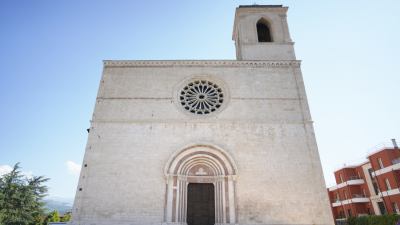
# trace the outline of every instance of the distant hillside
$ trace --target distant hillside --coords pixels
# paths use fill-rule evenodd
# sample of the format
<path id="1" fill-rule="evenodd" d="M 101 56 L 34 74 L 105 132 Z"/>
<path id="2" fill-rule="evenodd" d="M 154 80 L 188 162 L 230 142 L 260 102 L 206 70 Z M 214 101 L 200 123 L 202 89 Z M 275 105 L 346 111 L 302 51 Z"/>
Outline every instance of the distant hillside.
<path id="1" fill-rule="evenodd" d="M 48 210 L 49 212 L 55 210 L 57 210 L 60 214 L 64 214 L 64 213 L 72 210 L 73 200 L 73 199 L 68 198 L 50 197 L 44 200 L 46 205 L 45 206 Z"/>

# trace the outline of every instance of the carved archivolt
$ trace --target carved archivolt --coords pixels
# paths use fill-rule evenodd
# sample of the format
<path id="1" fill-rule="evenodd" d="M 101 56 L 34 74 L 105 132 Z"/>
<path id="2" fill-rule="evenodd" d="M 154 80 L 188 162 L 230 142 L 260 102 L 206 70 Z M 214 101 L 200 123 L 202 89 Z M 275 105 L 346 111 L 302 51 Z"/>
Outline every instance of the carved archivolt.
<path id="1" fill-rule="evenodd" d="M 187 187 L 189 183 L 210 183 L 214 184 L 215 196 L 215 224 L 235 224 L 236 220 L 235 181 L 237 171 L 236 166 L 232 158 L 224 151 L 216 147 L 207 145 L 197 145 L 185 149 L 172 156 L 165 167 L 166 185 L 166 191 L 165 214 L 164 221 L 168 224 L 186 224 L 187 198 Z"/>

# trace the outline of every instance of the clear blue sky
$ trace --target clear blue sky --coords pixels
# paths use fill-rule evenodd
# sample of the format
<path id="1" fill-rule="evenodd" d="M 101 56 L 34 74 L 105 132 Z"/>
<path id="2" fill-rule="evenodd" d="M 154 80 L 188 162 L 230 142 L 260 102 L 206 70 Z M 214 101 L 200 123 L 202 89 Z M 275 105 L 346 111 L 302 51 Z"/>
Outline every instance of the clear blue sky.
<path id="1" fill-rule="evenodd" d="M 333 183 L 333 170 L 344 163 L 363 160 L 371 147 L 395 137 L 400 138 L 399 70 L 400 36 L 400 1 L 347 1 L 343 0 L 327 1 L 215 1 L 210 0 L 202 1 L 135 1 L 131 0 L 105 1 L 98 0 L 86 1 L 43 1 L 1 0 L 0 5 L 0 98 L 1 102 L 0 151 L 0 166 L 5 167 L 20 161 L 24 170 L 49 177 L 50 194 L 54 196 L 73 197 L 78 177 L 68 170 L 68 165 L 81 164 L 87 137 L 86 129 L 89 125 L 100 79 L 103 59 L 235 59 L 234 45 L 231 36 L 235 7 L 241 4 L 281 4 L 289 6 L 288 20 L 298 59 L 303 60 L 302 68 L 316 131 L 323 168 L 328 185 Z"/>

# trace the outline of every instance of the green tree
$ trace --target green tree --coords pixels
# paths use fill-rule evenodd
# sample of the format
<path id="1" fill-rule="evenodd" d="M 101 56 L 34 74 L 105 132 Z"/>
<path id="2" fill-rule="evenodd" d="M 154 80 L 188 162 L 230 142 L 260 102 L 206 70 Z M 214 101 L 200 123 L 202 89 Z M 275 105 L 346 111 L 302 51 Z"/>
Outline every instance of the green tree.
<path id="1" fill-rule="evenodd" d="M 368 216 L 354 217 L 348 218 L 347 221 L 346 225 L 395 225 L 399 222 L 400 218 L 400 215 L 395 214 L 392 214 L 388 215 L 378 215 L 380 216 L 374 215 Z"/>
<path id="2" fill-rule="evenodd" d="M 62 218 L 60 218 L 60 222 L 67 222 L 71 220 L 71 217 L 72 213 L 70 212 L 68 212 L 64 214 Z"/>
<path id="3" fill-rule="evenodd" d="M 33 225 L 40 224 L 42 220 L 41 214 L 42 216 L 44 213 L 44 208 L 43 197 L 46 195 L 48 188 L 43 184 L 50 179 L 40 176 L 35 176 L 28 178 L 22 174 L 19 162 L 14 166 L 12 171 L 0 177 L 0 224 L 9 225 Z"/>
<path id="4" fill-rule="evenodd" d="M 47 218 L 47 222 L 60 222 L 60 219 L 59 214 L 57 210 L 53 210 L 55 211 L 50 212 Z"/>

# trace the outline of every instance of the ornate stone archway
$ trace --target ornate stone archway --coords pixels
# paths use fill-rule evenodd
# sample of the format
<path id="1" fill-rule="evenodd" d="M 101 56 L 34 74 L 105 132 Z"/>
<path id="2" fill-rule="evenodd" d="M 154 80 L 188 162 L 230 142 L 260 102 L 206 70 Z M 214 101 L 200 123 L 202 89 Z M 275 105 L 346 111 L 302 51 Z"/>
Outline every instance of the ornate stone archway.
<path id="1" fill-rule="evenodd" d="M 223 150 L 213 146 L 207 145 L 198 145 L 186 148 L 172 156 L 165 167 L 166 185 L 166 192 L 165 213 L 164 220 L 166 224 L 186 224 L 187 216 L 187 187 L 189 183 L 210 183 L 214 184 L 215 196 L 215 224 L 235 224 L 237 219 L 236 213 L 235 184 L 237 169 L 233 159 Z"/>

